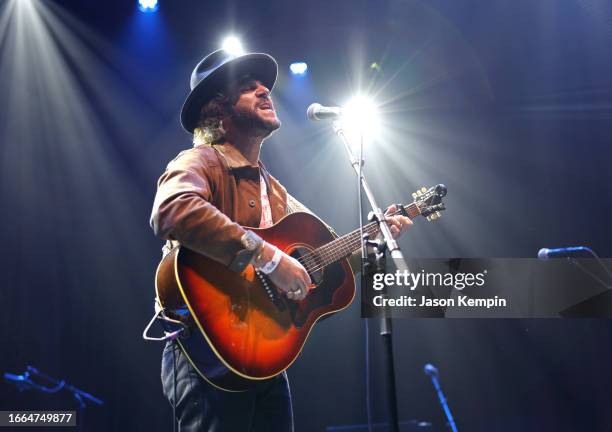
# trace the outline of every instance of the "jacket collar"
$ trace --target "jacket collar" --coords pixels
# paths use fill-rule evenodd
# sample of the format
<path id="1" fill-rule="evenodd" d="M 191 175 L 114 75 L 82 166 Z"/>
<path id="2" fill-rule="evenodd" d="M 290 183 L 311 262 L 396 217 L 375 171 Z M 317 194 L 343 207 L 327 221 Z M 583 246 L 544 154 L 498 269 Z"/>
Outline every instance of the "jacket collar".
<path id="1" fill-rule="evenodd" d="M 226 160 L 227 164 L 230 169 L 236 169 L 249 167 L 254 168 L 259 168 L 261 164 L 259 161 L 259 165 L 252 165 L 243 155 L 237 148 L 230 144 L 225 143 L 223 144 L 214 145 L 214 146 Z"/>

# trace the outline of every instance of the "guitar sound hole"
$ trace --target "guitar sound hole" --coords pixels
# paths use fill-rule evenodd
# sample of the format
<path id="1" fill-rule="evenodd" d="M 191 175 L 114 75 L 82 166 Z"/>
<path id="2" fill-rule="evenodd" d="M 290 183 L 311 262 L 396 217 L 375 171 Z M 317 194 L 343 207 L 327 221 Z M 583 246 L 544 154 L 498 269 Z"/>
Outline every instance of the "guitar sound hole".
<path id="1" fill-rule="evenodd" d="M 301 262 L 304 266 L 309 272 L 311 279 L 315 285 L 319 286 L 323 282 L 324 278 L 324 271 L 321 267 L 321 260 L 317 255 L 313 255 L 311 250 L 305 247 L 300 246 L 294 249 L 289 255 Z M 312 271 L 308 270 L 310 269 L 315 269 Z"/>

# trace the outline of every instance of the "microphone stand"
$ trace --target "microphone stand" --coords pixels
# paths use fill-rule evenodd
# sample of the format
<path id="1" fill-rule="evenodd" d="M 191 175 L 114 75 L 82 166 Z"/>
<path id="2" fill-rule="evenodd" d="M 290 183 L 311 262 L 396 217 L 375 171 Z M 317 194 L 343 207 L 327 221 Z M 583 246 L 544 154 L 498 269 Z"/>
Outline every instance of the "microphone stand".
<path id="1" fill-rule="evenodd" d="M 334 131 L 342 140 L 351 165 L 357 174 L 361 246 L 362 254 L 362 282 L 371 281 L 376 273 L 384 273 L 386 265 L 385 254 L 387 249 L 398 271 L 408 272 L 409 270 L 402 253 L 396 241 L 392 236 L 390 229 L 383 212 L 377 204 L 374 196 L 363 174 L 363 142 L 364 138 L 362 132 L 360 140 L 359 158 L 355 157 L 351 148 L 350 143 L 340 122 L 334 121 L 332 124 Z M 386 369 L 387 390 L 390 430 L 394 432 L 399 432 L 399 424 L 393 355 L 392 334 L 392 325 L 390 317 L 384 316 L 380 321 L 380 334 L 383 340 Z M 372 211 L 370 218 L 376 221 L 383 236 L 382 243 L 370 241 L 364 235 L 364 227 L 362 215 L 362 191 L 364 192 L 370 204 Z M 373 254 L 368 253 L 368 246 L 375 248 Z"/>
<path id="2" fill-rule="evenodd" d="M 69 391 L 78 403 L 78 426 L 79 430 L 84 430 L 84 411 L 87 406 L 85 402 L 91 402 L 99 405 L 103 405 L 104 401 L 68 383 L 64 380 L 57 379 L 43 373 L 28 364 L 26 371 L 22 375 L 18 375 L 10 373 L 4 373 L 4 377 L 6 381 L 14 383 L 20 391 L 32 389 L 40 391 L 44 393 L 57 393 L 62 390 Z M 36 377 L 43 380 L 52 385 L 52 387 L 40 384 L 34 381 L 31 377 Z"/>
<path id="3" fill-rule="evenodd" d="M 433 385 L 435 389 L 438 396 L 439 401 L 448 420 L 448 424 L 452 432 L 458 432 L 457 427 L 451 412 L 446 398 L 439 383 L 438 370 L 436 367 L 431 364 L 426 364 L 424 367 L 424 373 L 430 377 Z"/>

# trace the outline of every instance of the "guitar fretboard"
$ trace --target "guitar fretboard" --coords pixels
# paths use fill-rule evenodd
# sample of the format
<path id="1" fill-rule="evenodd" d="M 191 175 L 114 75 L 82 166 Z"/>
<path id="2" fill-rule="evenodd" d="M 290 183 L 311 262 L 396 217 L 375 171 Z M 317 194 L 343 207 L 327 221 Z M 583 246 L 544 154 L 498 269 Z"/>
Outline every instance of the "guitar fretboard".
<path id="1" fill-rule="evenodd" d="M 303 256 L 299 260 L 310 274 L 317 271 L 341 259 L 349 256 L 354 252 L 361 248 L 361 231 L 357 229 L 326 244 Z M 373 238 L 379 233 L 379 227 L 377 222 L 371 222 L 364 226 L 364 234 L 367 234 L 369 238 Z M 421 214 L 419 207 L 415 203 L 411 203 L 403 208 L 411 219 Z M 393 215 L 401 213 L 399 209 Z"/>

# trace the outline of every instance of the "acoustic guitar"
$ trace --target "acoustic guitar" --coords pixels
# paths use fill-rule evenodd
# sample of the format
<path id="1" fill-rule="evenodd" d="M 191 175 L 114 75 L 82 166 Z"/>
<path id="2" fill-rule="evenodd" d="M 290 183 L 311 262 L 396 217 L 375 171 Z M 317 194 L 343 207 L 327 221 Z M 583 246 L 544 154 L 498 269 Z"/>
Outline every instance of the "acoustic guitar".
<path id="1" fill-rule="evenodd" d="M 241 273 L 237 273 L 216 261 L 182 246 L 177 246 L 162 258 L 156 273 L 156 292 L 160 306 L 188 324 L 190 331 L 177 339 L 179 346 L 199 374 L 211 384 L 226 391 L 245 391 L 254 381 L 268 379 L 281 373 L 295 361 L 315 323 L 323 317 L 346 308 L 355 297 L 355 281 L 347 257 L 360 248 L 360 229 L 337 238 L 320 219 L 309 213 L 290 213 L 273 226 L 264 229 L 250 228 L 265 240 L 301 262 L 310 275 L 314 285 L 305 298 L 299 301 L 289 300 L 264 274 L 256 271 L 251 264 Z M 421 215 L 430 220 L 436 220 L 445 208 L 442 199 L 446 194 L 445 185 L 438 185 L 429 189 L 424 188 L 413 194 L 414 202 L 405 206 L 399 204 L 397 213 L 413 218 Z M 363 228 L 371 239 L 378 234 L 378 223 L 372 222 Z"/>

